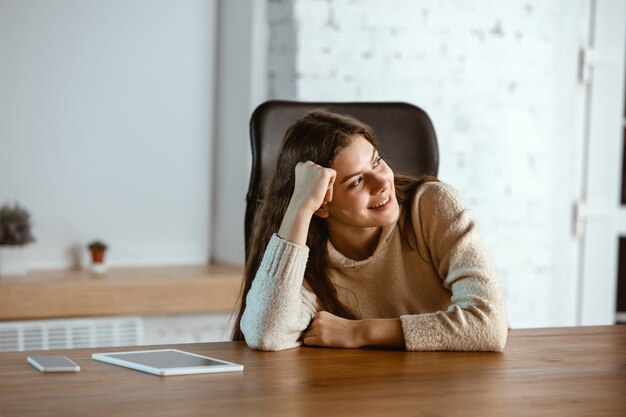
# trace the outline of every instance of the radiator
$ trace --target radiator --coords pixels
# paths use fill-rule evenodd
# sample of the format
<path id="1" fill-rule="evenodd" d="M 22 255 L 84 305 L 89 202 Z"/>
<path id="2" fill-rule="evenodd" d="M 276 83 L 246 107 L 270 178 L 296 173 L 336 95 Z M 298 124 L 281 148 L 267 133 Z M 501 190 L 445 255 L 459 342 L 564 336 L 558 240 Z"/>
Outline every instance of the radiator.
<path id="1" fill-rule="evenodd" d="M 117 317 L 115 318 L 71 319 L 53 320 L 7 322 L 0 322 L 0 352 L 60 349 L 87 348 L 122 346 L 135 346 L 143 343 L 143 321 L 141 317 Z"/>

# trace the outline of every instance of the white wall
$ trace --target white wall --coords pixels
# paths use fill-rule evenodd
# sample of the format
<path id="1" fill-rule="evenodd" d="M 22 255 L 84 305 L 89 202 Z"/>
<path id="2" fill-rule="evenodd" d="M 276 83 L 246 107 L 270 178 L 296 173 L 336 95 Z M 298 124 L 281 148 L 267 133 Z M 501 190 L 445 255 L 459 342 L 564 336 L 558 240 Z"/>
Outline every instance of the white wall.
<path id="1" fill-rule="evenodd" d="M 238 265 L 242 265 L 244 261 L 244 232 L 245 200 L 251 168 L 251 157 L 249 131 L 249 122 L 251 114 L 255 107 L 266 99 L 266 75 L 267 37 L 266 0 L 221 0 L 219 8 L 219 48 L 217 57 L 216 140 L 214 165 L 213 220 L 213 257 L 216 261 Z"/>
<path id="2" fill-rule="evenodd" d="M 75 262 L 75 249 L 84 255 L 84 244 L 95 237 L 110 242 L 109 264 L 116 265 L 203 263 L 209 259 L 211 143 L 213 131 L 213 98 L 216 1 L 206 0 L 169 1 L 165 0 L 0 0 L 0 202 L 18 201 L 29 209 L 33 217 L 36 243 L 27 248 L 30 268 L 65 267 Z"/>
<path id="3" fill-rule="evenodd" d="M 577 246 L 571 231 L 571 210 L 580 188 L 583 90 L 577 79 L 578 48 L 581 44 L 586 20 L 585 1 L 557 0 L 498 1 L 494 0 L 457 1 L 453 0 L 396 1 L 360 0 L 351 1 L 275 0 L 269 6 L 270 37 L 268 90 L 273 98 L 323 101 L 406 101 L 424 108 L 432 118 L 438 134 L 441 155 L 440 178 L 459 189 L 475 212 L 504 288 L 511 324 L 516 327 L 576 324 L 576 276 Z"/>

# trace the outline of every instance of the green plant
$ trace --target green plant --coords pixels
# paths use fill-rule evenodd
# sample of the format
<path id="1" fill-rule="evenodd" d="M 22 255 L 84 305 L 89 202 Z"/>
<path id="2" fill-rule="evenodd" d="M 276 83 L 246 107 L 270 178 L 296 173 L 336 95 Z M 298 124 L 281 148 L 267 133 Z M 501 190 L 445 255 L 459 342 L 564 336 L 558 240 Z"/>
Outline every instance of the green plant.
<path id="1" fill-rule="evenodd" d="M 93 251 L 104 250 L 108 249 L 106 243 L 103 242 L 98 240 L 94 240 L 96 241 L 93 241 L 88 244 L 88 248 Z"/>
<path id="2" fill-rule="evenodd" d="M 6 204 L 0 207 L 0 245 L 7 245 L 16 246 L 23 245 L 35 241 L 34 237 L 32 236 L 31 229 L 30 215 L 27 210 L 22 207 L 16 202 L 13 206 Z"/>

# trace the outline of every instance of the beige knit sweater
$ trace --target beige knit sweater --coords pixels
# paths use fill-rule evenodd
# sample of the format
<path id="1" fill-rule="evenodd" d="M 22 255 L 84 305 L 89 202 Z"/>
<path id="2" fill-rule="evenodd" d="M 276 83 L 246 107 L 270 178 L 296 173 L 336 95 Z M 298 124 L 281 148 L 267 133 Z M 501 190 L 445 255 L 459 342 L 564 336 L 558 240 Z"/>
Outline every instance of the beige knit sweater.
<path id="1" fill-rule="evenodd" d="M 401 231 L 398 223 L 383 228 L 379 243 L 371 257 L 361 261 L 349 260 L 328 243 L 331 280 L 336 286 L 339 299 L 361 318 L 400 318 L 407 350 L 502 351 L 506 343 L 508 328 L 505 305 L 497 277 L 480 237 L 473 216 L 455 190 L 441 182 L 429 182 L 419 188 L 412 204 L 412 216 L 417 245 L 414 250 L 404 248 L 401 241 Z M 269 350 L 281 350 L 299 346 L 301 335 L 318 309 L 315 295 L 303 286 L 303 278 L 308 256 L 308 247 L 295 245 L 274 235 L 269 243 L 246 300 L 247 304 L 241 320 L 241 329 L 249 346 L 256 349 Z"/>

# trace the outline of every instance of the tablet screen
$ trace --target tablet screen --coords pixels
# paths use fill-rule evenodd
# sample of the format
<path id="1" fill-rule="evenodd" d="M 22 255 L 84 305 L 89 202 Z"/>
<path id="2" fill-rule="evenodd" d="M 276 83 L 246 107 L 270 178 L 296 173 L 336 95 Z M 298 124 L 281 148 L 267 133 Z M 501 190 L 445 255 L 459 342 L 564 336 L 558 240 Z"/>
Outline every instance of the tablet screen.
<path id="1" fill-rule="evenodd" d="M 96 353 L 92 354 L 92 359 L 159 375 L 179 375 L 203 373 L 243 371 L 243 365 L 233 363 L 225 361 L 174 349 L 162 349 L 160 350 L 132 351 L 126 352 Z"/>
<path id="2" fill-rule="evenodd" d="M 157 368 L 174 368 L 195 367 L 218 366 L 223 366 L 225 363 L 208 358 L 187 354 L 181 351 L 169 350 L 128 353 L 117 354 L 111 353 L 106 356 L 126 361 L 130 361 L 147 366 Z"/>

